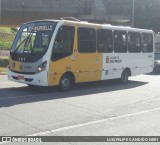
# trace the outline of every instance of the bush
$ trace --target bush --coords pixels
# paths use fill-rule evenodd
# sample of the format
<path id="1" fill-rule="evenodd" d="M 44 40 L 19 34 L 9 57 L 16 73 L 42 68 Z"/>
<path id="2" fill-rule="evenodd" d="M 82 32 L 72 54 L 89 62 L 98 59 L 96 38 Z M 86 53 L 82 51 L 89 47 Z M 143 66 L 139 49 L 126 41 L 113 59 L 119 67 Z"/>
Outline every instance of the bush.
<path id="1" fill-rule="evenodd" d="M 9 50 L 11 48 L 13 40 L 8 40 L 10 39 L 6 40 L 0 40 L 0 47 L 1 51 L 3 49 Z"/>
<path id="2" fill-rule="evenodd" d="M 7 67 L 9 64 L 9 60 L 7 59 L 1 59 L 0 57 L 0 67 Z"/>
<path id="3" fill-rule="evenodd" d="M 11 48 L 15 35 L 16 34 L 14 34 L 0 33 L 0 49 L 3 50 L 1 49 L 5 50 L 9 50 Z M 15 31 L 17 30 L 12 29 Z"/>
<path id="4" fill-rule="evenodd" d="M 12 33 L 16 34 L 18 30 L 16 27 L 11 27 L 11 29 Z"/>

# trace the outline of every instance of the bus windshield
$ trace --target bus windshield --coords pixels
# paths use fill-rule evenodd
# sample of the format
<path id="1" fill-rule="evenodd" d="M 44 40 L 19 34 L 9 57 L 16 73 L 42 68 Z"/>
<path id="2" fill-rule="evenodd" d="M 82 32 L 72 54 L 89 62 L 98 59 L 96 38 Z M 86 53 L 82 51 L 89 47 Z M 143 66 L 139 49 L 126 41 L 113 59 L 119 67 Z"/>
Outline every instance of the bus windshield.
<path id="1" fill-rule="evenodd" d="M 11 55 L 12 59 L 16 61 L 31 62 L 37 61 L 39 59 L 45 54 L 48 49 L 52 35 L 55 29 L 56 25 L 56 23 L 52 22 L 34 22 L 30 23 L 22 25 L 22 26 L 17 34 L 17 35 L 11 49 Z"/>

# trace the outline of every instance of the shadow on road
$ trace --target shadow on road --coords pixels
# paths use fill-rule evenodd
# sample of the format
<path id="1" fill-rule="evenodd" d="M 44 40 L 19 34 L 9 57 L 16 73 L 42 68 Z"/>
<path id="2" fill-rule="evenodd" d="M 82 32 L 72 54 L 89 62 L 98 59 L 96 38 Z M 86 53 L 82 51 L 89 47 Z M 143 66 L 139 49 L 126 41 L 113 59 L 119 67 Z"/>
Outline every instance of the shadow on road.
<path id="1" fill-rule="evenodd" d="M 151 75 L 155 76 L 160 75 L 160 72 L 152 72 L 145 75 Z"/>
<path id="2" fill-rule="evenodd" d="M 130 81 L 126 84 L 121 84 L 116 80 L 110 80 L 108 81 L 104 81 L 88 83 L 83 83 L 75 85 L 70 91 L 66 92 L 60 92 L 57 87 L 28 87 L 12 88 L 8 88 L 0 89 L 0 108 L 3 107 L 9 107 L 15 105 L 29 103 L 37 102 L 42 101 L 58 99 L 87 95 L 95 94 L 99 93 L 116 91 L 118 90 L 122 90 L 134 88 L 145 85 L 148 82 Z"/>

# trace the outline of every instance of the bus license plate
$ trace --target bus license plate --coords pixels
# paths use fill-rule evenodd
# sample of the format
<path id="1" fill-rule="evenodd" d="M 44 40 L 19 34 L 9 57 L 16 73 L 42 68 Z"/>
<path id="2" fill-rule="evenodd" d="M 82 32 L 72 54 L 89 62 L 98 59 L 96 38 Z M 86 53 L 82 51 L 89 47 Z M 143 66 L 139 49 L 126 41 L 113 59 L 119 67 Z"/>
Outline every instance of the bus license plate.
<path id="1" fill-rule="evenodd" d="M 18 78 L 17 76 L 18 80 L 24 80 L 24 76 L 18 76 Z"/>

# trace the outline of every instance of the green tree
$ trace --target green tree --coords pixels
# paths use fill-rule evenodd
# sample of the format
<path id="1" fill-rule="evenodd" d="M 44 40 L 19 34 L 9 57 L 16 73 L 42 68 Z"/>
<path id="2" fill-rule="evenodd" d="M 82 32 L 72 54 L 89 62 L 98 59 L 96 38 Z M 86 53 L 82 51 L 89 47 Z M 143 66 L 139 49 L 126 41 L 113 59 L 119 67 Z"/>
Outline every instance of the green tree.
<path id="1" fill-rule="evenodd" d="M 154 30 L 156 32 L 160 31 L 160 0 L 135 0 L 135 27 L 141 28 L 150 29 Z"/>
<path id="2" fill-rule="evenodd" d="M 151 20 L 153 15 L 152 8 L 151 0 L 135 0 L 135 25 L 136 27 L 150 29 L 151 27 Z"/>

